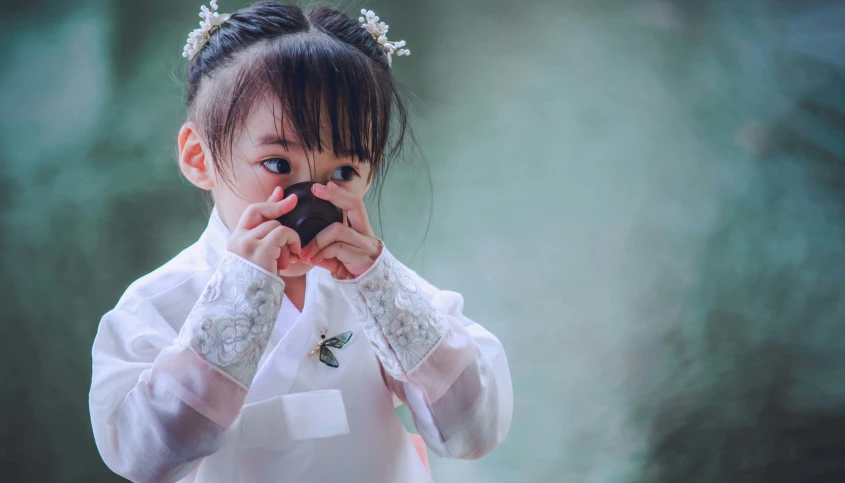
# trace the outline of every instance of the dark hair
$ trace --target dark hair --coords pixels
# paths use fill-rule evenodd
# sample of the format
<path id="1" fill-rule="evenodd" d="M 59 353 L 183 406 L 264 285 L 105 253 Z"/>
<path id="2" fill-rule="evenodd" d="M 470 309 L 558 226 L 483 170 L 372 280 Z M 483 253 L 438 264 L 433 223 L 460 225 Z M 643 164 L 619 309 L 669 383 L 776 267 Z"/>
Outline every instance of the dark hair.
<path id="1" fill-rule="evenodd" d="M 273 2 L 259 2 L 232 14 L 228 20 L 212 32 L 207 43 L 188 64 L 186 101 L 189 119 L 197 122 L 210 150 L 215 169 L 226 179 L 226 168 L 221 160 L 231 158 L 235 136 L 244 125 L 255 103 L 269 95 L 277 96 L 283 107 L 281 116 L 307 151 L 328 149 L 329 139 L 320 126 L 330 127 L 331 149 L 336 156 L 353 156 L 371 166 L 378 192 L 390 159 L 400 155 L 408 128 L 408 114 L 389 66 L 387 57 L 373 37 L 355 21 L 340 11 L 322 7 L 305 12 L 298 6 Z"/>

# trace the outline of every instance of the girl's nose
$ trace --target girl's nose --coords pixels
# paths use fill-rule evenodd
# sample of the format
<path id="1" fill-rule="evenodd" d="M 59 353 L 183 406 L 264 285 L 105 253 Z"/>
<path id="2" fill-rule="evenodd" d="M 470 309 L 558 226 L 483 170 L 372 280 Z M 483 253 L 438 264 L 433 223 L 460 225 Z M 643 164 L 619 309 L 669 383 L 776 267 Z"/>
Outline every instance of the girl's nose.
<path id="1" fill-rule="evenodd" d="M 310 160 L 307 169 L 303 169 L 304 166 L 299 169 L 294 169 L 294 175 L 290 179 L 290 185 L 303 182 L 313 182 L 325 185 L 330 181 L 334 170 L 331 166 L 326 166 L 330 163 L 321 162 L 319 158 L 321 154 L 316 154 L 314 159 Z"/>
<path id="2" fill-rule="evenodd" d="M 312 182 L 320 184 L 325 185 L 330 181 L 330 176 L 321 177 L 323 176 L 316 177 L 308 176 L 304 176 L 302 177 L 296 177 L 296 179 L 291 179 L 288 185 L 283 187 L 286 191 L 288 187 L 289 187 L 299 183 L 308 182 Z"/>

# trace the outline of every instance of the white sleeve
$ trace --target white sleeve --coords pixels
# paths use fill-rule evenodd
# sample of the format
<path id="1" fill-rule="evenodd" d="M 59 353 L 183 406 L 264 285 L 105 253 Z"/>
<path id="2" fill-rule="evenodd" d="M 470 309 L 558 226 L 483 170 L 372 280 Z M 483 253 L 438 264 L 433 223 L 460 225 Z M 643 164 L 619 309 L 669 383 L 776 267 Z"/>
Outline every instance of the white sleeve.
<path id="1" fill-rule="evenodd" d="M 93 373 L 89 399 L 89 408 L 97 447 L 105 463 L 116 473 L 133 481 L 177 481 L 192 471 L 204 457 L 216 452 L 222 444 L 224 432 L 238 416 L 279 311 L 284 285 L 280 278 L 231 253 L 226 253 L 220 266 L 215 272 L 184 323 L 178 337 L 156 307 L 142 302 L 131 310 L 117 309 L 108 312 L 101 321 L 92 351 Z"/>
<path id="2" fill-rule="evenodd" d="M 495 337 L 478 324 L 463 315 L 463 297 L 458 293 L 438 290 L 399 262 L 383 247 L 383 252 L 370 269 L 354 280 L 338 281 L 346 298 L 355 309 L 387 375 L 388 382 L 397 396 L 409 406 L 415 425 L 429 448 L 437 454 L 447 458 L 474 459 L 485 455 L 501 444 L 509 430 L 512 414 L 513 398 L 510 372 L 503 347 Z"/>

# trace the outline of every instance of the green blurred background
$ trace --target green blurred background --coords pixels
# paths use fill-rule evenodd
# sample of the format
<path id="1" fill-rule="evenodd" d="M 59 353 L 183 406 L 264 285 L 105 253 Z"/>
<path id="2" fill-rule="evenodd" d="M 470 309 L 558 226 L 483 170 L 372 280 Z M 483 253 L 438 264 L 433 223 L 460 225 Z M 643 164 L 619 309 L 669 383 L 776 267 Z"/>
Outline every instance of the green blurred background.
<path id="1" fill-rule="evenodd" d="M 467 313 L 498 336 L 508 352 L 515 389 L 514 422 L 507 442 L 481 461 L 431 460 L 436 482 L 845 482 L 845 4 L 833 1 L 681 0 L 373 0 L 369 4 L 334 3 L 354 15 L 362 6 L 376 11 L 414 54 L 394 61 L 395 74 L 408 89 L 422 154 L 397 168 L 387 183 L 377 221 L 390 250 L 436 285 L 464 293 Z M 99 320 L 133 280 L 159 266 L 198 237 L 209 214 L 201 193 L 181 178 L 175 162 L 175 136 L 185 114 L 181 99 L 184 37 L 197 25 L 200 0 L 1 1 L 0 8 L 0 370 L 0 480 L 7 482 L 116 482 L 94 447 L 87 409 L 91 345 Z M 220 0 L 224 13 L 246 4 Z"/>

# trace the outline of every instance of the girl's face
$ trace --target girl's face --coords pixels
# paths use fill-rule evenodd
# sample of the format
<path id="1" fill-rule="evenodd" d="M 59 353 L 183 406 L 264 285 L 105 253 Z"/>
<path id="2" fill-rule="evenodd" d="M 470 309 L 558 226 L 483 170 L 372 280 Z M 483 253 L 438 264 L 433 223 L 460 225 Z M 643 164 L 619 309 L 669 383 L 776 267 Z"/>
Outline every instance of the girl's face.
<path id="1" fill-rule="evenodd" d="M 233 230 L 246 208 L 251 204 L 266 201 L 276 186 L 284 188 L 299 182 L 312 181 L 322 184 L 332 181 L 358 196 L 363 198 L 370 185 L 370 166 L 349 157 L 336 157 L 329 149 L 322 152 L 307 152 L 298 144 L 290 129 L 286 129 L 287 149 L 282 145 L 279 134 L 280 117 L 281 105 L 275 100 L 275 106 L 268 102 L 259 102 L 247 120 L 241 133 L 235 136 L 231 163 L 226 175 L 228 182 L 218 173 L 214 173 L 212 162 L 205 162 L 209 180 L 205 187 L 195 182 L 199 187 L 212 190 L 219 215 L 229 229 Z M 312 267 L 293 257 L 289 267 L 279 275 L 288 277 L 301 276 Z M 183 173 L 190 177 L 183 166 Z"/>

